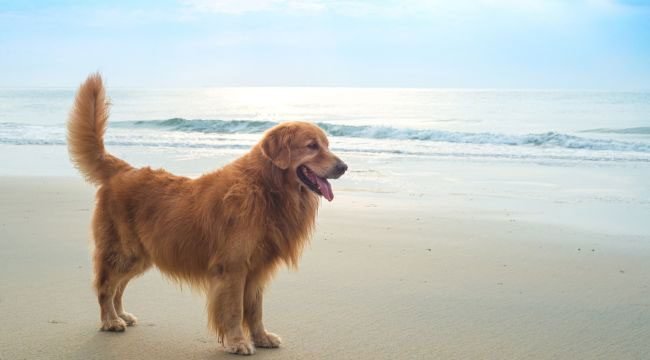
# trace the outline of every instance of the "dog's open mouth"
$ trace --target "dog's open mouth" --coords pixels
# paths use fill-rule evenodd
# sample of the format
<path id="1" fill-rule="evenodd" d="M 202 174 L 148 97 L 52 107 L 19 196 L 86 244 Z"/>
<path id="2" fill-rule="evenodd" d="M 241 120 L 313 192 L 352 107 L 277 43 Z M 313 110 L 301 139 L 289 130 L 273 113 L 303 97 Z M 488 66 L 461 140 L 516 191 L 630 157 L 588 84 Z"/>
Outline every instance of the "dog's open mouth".
<path id="1" fill-rule="evenodd" d="M 297 172 L 298 177 L 309 189 L 318 194 L 324 197 L 329 201 L 332 201 L 334 196 L 332 190 L 331 186 L 327 179 L 318 176 L 310 169 L 306 165 L 302 165 L 298 167 Z"/>

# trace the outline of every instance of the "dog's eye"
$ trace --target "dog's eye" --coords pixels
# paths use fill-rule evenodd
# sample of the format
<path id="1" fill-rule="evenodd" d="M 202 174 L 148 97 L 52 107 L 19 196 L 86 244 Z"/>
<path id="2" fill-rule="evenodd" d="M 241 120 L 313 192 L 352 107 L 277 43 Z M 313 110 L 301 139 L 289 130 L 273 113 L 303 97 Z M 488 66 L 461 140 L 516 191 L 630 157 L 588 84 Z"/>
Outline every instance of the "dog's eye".
<path id="1" fill-rule="evenodd" d="M 314 150 L 318 150 L 319 146 L 318 143 L 314 143 L 316 142 L 312 143 L 311 143 L 307 145 L 308 148 Z"/>

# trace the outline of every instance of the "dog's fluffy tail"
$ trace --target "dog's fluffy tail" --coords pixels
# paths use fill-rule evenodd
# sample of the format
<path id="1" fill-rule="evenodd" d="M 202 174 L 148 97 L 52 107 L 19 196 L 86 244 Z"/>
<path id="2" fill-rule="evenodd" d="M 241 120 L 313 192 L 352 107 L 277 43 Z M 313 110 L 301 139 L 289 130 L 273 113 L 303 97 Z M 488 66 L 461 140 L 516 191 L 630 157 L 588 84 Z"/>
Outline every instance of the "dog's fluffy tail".
<path id="1" fill-rule="evenodd" d="M 109 114 L 109 105 L 106 100 L 104 87 L 100 74 L 96 73 L 89 76 L 86 81 L 82 84 L 77 92 L 74 105 L 70 113 L 67 128 L 68 149 L 72 161 L 88 181 L 96 185 L 102 185 L 115 174 L 132 168 L 128 163 L 109 154 L 105 150 L 103 139 Z"/>

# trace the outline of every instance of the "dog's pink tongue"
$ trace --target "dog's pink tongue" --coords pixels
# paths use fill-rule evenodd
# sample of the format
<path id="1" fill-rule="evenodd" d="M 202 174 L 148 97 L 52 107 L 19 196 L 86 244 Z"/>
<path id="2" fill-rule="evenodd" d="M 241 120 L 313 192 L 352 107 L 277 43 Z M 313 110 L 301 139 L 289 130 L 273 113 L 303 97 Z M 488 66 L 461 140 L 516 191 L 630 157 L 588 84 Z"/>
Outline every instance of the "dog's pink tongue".
<path id="1" fill-rule="evenodd" d="M 320 177 L 316 176 L 316 181 L 318 182 L 319 188 L 322 194 L 328 201 L 332 201 L 334 197 L 330 183 L 325 179 Z"/>

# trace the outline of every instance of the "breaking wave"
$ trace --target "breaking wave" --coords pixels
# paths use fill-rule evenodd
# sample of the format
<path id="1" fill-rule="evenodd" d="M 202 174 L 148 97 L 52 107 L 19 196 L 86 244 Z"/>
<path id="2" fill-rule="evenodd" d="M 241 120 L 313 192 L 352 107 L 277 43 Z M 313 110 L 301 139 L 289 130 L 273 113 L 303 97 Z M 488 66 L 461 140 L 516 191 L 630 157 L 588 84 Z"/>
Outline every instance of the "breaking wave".
<path id="1" fill-rule="evenodd" d="M 334 140 L 336 151 L 414 155 L 439 155 L 499 157 L 533 159 L 538 158 L 615 161 L 628 159 L 632 161 L 650 161 L 650 141 L 625 141 L 618 139 L 591 138 L 550 131 L 530 134 L 512 134 L 481 132 L 459 132 L 428 129 L 400 128 L 385 126 L 345 125 L 329 123 L 318 123 Z M 107 145 L 135 147 L 166 147 L 184 149 L 225 149 L 244 150 L 250 148 L 259 138 L 260 134 L 277 123 L 269 121 L 229 120 L 190 120 L 176 118 L 165 120 L 111 122 L 106 138 Z M 64 125 L 41 125 L 0 122 L 0 144 L 19 145 L 66 145 L 66 131 Z"/>
<path id="2" fill-rule="evenodd" d="M 414 140 L 483 145 L 484 144 L 498 145 L 548 147 L 557 147 L 571 149 L 579 149 L 632 152 L 650 152 L 650 144 L 646 143 L 601 139 L 595 139 L 570 135 L 551 131 L 542 133 L 518 135 L 491 133 L 480 133 L 460 132 L 426 129 L 399 128 L 383 126 L 366 126 L 344 125 L 325 123 L 316 123 L 331 136 L 340 137 L 379 139 Z M 210 133 L 241 134 L 249 134 L 260 133 L 277 124 L 270 121 L 231 120 L 190 120 L 179 118 L 164 120 L 115 122 L 111 126 L 123 127 L 148 128 L 155 128 L 173 131 Z M 625 130 L 650 131 L 650 128 L 624 129 Z"/>

